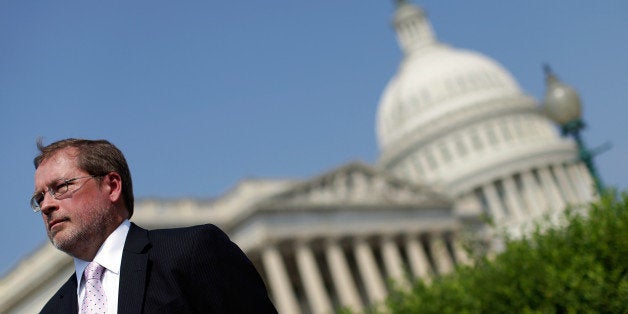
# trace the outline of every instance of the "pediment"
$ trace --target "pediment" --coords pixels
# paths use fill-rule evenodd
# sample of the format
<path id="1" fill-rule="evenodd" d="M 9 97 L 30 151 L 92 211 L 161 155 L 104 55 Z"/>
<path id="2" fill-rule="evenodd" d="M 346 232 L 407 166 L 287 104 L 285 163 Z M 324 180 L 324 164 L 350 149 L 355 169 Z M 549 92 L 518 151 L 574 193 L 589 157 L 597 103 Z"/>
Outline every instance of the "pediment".
<path id="1" fill-rule="evenodd" d="M 425 186 L 419 186 L 398 178 L 360 162 L 353 162 L 296 185 L 291 188 L 273 196 L 263 202 L 262 207 L 275 206 L 283 207 L 296 205 L 300 207 L 319 206 L 332 206 L 336 205 L 347 206 L 358 205 L 362 206 L 383 205 L 391 205 L 395 204 L 404 205 L 442 206 L 452 204 L 451 200 L 445 196 L 436 192 Z"/>

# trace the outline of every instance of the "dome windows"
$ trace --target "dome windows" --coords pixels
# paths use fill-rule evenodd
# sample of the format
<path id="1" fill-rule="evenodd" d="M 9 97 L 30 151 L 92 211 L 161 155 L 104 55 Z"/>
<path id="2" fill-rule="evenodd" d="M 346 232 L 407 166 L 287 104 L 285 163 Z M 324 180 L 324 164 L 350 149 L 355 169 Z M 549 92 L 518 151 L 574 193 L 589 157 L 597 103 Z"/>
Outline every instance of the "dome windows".
<path id="1" fill-rule="evenodd" d="M 551 131 L 546 126 L 542 118 L 532 113 L 521 113 L 507 116 L 502 116 L 482 121 L 450 133 L 429 143 L 424 143 L 412 149 L 413 153 L 409 154 L 399 162 L 406 171 L 402 171 L 408 176 L 413 174 L 423 178 L 437 178 L 442 171 L 449 171 L 450 166 L 458 167 L 467 164 L 472 160 L 478 160 L 486 158 L 487 154 L 494 155 L 509 150 L 503 148 L 523 145 L 534 144 L 551 139 Z"/>

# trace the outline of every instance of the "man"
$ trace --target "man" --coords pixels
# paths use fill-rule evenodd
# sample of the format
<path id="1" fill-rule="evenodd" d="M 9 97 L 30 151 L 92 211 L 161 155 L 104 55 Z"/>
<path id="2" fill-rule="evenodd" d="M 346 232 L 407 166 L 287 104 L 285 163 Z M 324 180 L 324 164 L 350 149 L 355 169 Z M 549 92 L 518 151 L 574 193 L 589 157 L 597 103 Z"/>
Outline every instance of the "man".
<path id="1" fill-rule="evenodd" d="M 95 313 L 276 313 L 261 278 L 243 252 L 216 226 L 207 225 L 184 228 L 147 231 L 130 222 L 134 204 L 131 176 L 126 160 L 120 150 L 106 140 L 65 139 L 45 146 L 38 142 L 40 153 L 35 159 L 35 191 L 30 203 L 35 211 L 40 211 L 50 240 L 54 246 L 74 257 L 75 272 L 42 309 L 42 313 L 73 313 L 91 311 Z"/>

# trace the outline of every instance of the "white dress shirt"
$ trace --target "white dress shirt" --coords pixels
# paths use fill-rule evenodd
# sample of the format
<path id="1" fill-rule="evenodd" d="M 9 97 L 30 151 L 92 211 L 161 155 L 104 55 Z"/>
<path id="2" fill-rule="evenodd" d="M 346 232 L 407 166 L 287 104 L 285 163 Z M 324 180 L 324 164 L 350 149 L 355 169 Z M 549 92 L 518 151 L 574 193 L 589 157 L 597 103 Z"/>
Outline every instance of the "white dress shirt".
<path id="1" fill-rule="evenodd" d="M 94 259 L 94 261 L 104 267 L 105 271 L 102 280 L 102 284 L 107 300 L 107 313 L 117 313 L 118 305 L 119 284 L 121 261 L 123 249 L 130 226 L 129 220 L 124 220 L 118 227 L 105 241 L 99 249 Z M 78 284 L 77 291 L 78 303 L 80 312 L 83 298 L 85 294 L 85 283 L 82 279 L 84 270 L 90 262 L 74 258 L 75 270 Z"/>

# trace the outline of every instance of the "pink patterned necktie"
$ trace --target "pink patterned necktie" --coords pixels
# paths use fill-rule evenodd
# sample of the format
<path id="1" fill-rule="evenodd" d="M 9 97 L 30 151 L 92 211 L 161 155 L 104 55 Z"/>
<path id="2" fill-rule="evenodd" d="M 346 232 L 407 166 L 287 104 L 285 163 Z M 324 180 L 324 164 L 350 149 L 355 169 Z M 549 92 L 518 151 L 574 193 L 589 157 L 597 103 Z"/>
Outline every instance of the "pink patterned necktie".
<path id="1" fill-rule="evenodd" d="M 81 313 L 106 313 L 106 298 L 101 279 L 104 273 L 105 268 L 97 263 L 94 262 L 89 263 L 84 272 L 85 287 L 84 285 L 85 292 L 84 297 L 82 302 Z"/>

